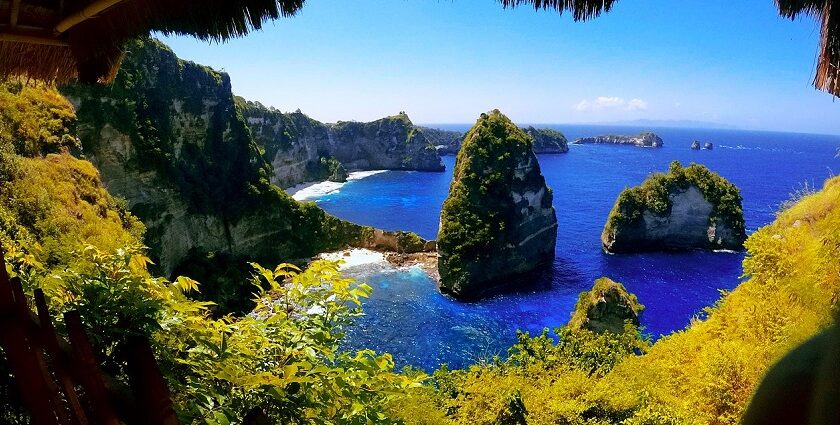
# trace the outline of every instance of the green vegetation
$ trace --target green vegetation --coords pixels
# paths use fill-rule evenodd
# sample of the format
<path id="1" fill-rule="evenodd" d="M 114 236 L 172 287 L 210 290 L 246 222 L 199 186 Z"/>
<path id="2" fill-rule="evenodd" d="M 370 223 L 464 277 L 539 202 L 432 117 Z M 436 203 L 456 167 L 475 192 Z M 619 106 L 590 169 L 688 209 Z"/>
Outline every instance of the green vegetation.
<path id="1" fill-rule="evenodd" d="M 441 227 L 438 237 L 438 249 L 442 254 L 439 260 L 442 284 L 450 288 L 467 287 L 472 273 L 468 265 L 484 263 L 495 255 L 507 233 L 506 224 L 513 222 L 514 206 L 511 195 L 514 173 L 519 161 L 530 153 L 533 140 L 497 109 L 487 114 L 483 114 L 467 135 L 457 156 L 452 185 L 441 212 Z M 495 201 L 491 205 L 487 203 L 487 198 Z"/>
<path id="2" fill-rule="evenodd" d="M 669 173 L 655 173 L 650 176 L 639 186 L 628 188 L 622 191 L 608 218 L 605 232 L 627 225 L 641 219 L 645 210 L 661 215 L 667 215 L 672 207 L 668 194 L 680 190 L 686 190 L 690 186 L 696 186 L 707 201 L 712 204 L 713 208 L 709 224 L 724 223 L 734 232 L 736 239 L 745 240 L 745 225 L 741 203 L 742 198 L 737 187 L 701 164 L 692 164 L 684 168 L 677 160 L 670 164 Z"/>
<path id="3" fill-rule="evenodd" d="M 45 89 L 39 85 L 25 85 L 20 81 L 6 81 L 0 83 L 0 117 L 0 143 L 4 146 L 11 145 L 17 153 L 27 156 L 41 156 L 50 153 L 57 153 L 63 149 L 78 148 L 79 144 L 74 135 L 75 125 L 75 112 L 69 102 L 56 91 Z"/>
<path id="4" fill-rule="evenodd" d="M 650 344 L 632 324 L 599 334 L 573 325 L 535 336 L 522 333 L 506 358 L 492 358 L 463 370 L 440 369 L 430 377 L 411 368 L 397 374 L 391 356 L 368 351 L 350 352 L 340 349 L 344 328 L 360 313 L 359 304 L 371 288 L 341 276 L 335 263 L 314 262 L 304 271 L 287 263 L 270 270 L 254 264 L 236 270 L 227 266 L 241 260 L 198 250 L 189 254 L 209 275 L 228 270 L 230 287 L 201 286 L 191 278 L 161 279 L 149 271 L 150 261 L 140 244 L 144 227 L 118 200 L 107 193 L 93 165 L 61 151 L 72 146 L 73 111 L 51 88 L 5 83 L 0 90 L 0 152 L 0 244 L 6 249 L 10 272 L 21 277 L 29 294 L 35 288 L 45 289 L 55 318 L 71 308 L 80 311 L 105 369 L 123 378 L 126 338 L 138 334 L 150 338 L 183 423 L 212 424 L 237 423 L 249 412 L 261 411 L 273 423 L 367 424 L 372 423 L 443 424 L 503 423 L 556 424 L 737 424 L 757 385 L 770 366 L 797 345 L 833 322 L 840 290 L 840 177 L 830 179 L 820 192 L 805 191 L 781 211 L 774 222 L 749 236 L 742 283 L 687 328 Z M 371 238 L 371 231 L 331 217 L 312 204 L 295 204 L 278 189 L 270 187 L 255 195 L 259 214 L 277 214 L 288 235 L 276 248 L 288 253 L 317 252 L 350 240 Z M 496 111 L 484 117 L 467 138 L 485 137 L 489 144 L 467 144 L 454 172 L 479 192 L 492 196 L 505 181 L 501 173 L 472 174 L 490 164 L 507 164 L 509 149 L 530 149 L 530 138 L 511 132 L 509 121 Z M 661 190 L 690 181 L 711 199 L 725 199 L 729 205 L 715 208 L 718 219 L 733 213 L 738 193 L 702 167 L 673 165 L 670 174 L 657 176 L 629 199 L 668 211 Z M 467 213 L 463 205 L 479 201 L 457 185 L 458 201 L 448 202 L 448 214 L 456 214 L 460 224 L 448 228 L 461 255 L 480 250 L 472 236 L 499 237 L 498 216 Z M 13 384 L 0 354 L 0 423 L 25 423 L 11 389 Z M 589 309 L 597 295 L 619 285 L 605 279 L 581 297 L 578 309 Z M 213 317 L 224 309 L 254 312 L 250 315 Z M 236 306 L 221 308 L 204 300 L 214 297 Z M 405 233 L 397 238 L 408 247 L 419 242 Z M 638 302 L 629 295 L 631 309 L 638 313 Z M 242 300 L 246 288 L 252 300 Z"/>

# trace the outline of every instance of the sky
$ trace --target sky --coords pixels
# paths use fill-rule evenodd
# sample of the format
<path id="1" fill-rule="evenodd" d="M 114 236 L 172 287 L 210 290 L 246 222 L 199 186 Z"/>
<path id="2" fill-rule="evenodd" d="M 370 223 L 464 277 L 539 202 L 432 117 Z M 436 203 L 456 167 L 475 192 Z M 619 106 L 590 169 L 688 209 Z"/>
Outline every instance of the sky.
<path id="1" fill-rule="evenodd" d="M 267 23 L 261 31 L 219 45 L 186 37 L 160 37 L 181 57 L 225 71 L 231 76 L 234 93 L 286 112 L 298 109 L 321 121 L 355 120 L 366 121 L 406 111 L 414 123 L 473 123 L 480 113 L 497 108 L 519 123 L 602 123 L 643 119 L 707 121 L 745 129 L 840 134 L 840 102 L 811 86 L 819 38 L 818 22 L 808 17 L 793 21 L 779 17 L 773 0 L 619 0 L 611 12 L 587 22 L 574 22 L 570 16 L 524 7 L 505 10 L 494 0 L 309 0 L 296 16 Z"/>

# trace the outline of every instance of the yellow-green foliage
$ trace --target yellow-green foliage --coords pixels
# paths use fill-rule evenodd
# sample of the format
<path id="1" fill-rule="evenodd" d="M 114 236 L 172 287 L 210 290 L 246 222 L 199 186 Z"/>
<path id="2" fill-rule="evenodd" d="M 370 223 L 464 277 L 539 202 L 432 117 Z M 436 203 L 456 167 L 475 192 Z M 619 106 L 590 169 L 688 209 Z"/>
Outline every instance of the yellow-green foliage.
<path id="1" fill-rule="evenodd" d="M 436 392 L 414 393 L 424 405 L 436 405 L 454 423 L 493 423 L 512 392 L 520 392 L 528 413 L 529 424 L 591 424 L 612 423 L 637 424 L 737 424 L 759 381 L 773 363 L 798 344 L 830 324 L 840 291 L 840 198 L 839 177 L 828 181 L 822 191 L 806 197 L 779 215 L 775 222 L 757 231 L 747 240 L 748 257 L 744 260 L 745 281 L 708 310 L 707 320 L 697 319 L 685 330 L 660 339 L 643 355 L 629 354 L 628 345 L 591 342 L 589 351 L 612 359 L 615 366 L 599 369 L 604 372 L 591 373 L 579 364 L 585 350 L 558 350 L 574 331 L 561 330 L 560 343 L 532 338 L 521 341 L 512 358 L 516 362 L 472 367 L 465 371 L 440 371 L 435 374 Z M 425 423 L 421 418 L 408 423 Z"/>
<path id="2" fill-rule="evenodd" d="M 58 152 L 62 146 L 77 147 L 78 143 L 73 133 L 75 125 L 75 112 L 71 104 L 52 87 L 41 85 L 25 85 L 17 81 L 0 82 L 0 144 L 12 144 L 18 153 L 28 156 L 41 155 Z"/>
<path id="3" fill-rule="evenodd" d="M 127 212 L 122 203 L 110 196 L 101 181 L 98 172 L 90 162 L 77 159 L 66 153 L 41 155 L 56 150 L 68 139 L 75 141 L 68 133 L 75 119 L 73 108 L 55 89 L 44 86 L 24 86 L 11 81 L 0 84 L 0 241 L 12 255 L 24 256 L 49 268 L 65 266 L 71 262 L 75 251 L 80 250 L 88 243 L 108 250 L 138 244 L 143 232 L 143 225 Z M 27 247 L 26 253 L 19 248 L 21 244 Z"/>

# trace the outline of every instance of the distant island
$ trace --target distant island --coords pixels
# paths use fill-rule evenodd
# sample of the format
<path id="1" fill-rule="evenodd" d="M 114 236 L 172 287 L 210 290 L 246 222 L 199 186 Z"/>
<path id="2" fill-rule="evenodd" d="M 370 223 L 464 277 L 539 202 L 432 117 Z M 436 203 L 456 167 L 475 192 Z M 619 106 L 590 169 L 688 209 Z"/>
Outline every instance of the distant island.
<path id="1" fill-rule="evenodd" d="M 627 145 L 642 147 L 662 147 L 664 143 L 661 137 L 652 132 L 643 132 L 635 136 L 621 135 L 606 135 L 580 138 L 574 141 L 573 144 L 604 144 Z"/>
<path id="2" fill-rule="evenodd" d="M 556 154 L 568 152 L 568 140 L 562 132 L 556 130 L 545 128 L 536 128 L 532 126 L 519 128 L 533 139 L 533 150 L 535 154 Z M 427 127 L 418 127 L 426 136 L 429 141 L 436 146 L 439 154 L 444 155 L 454 155 L 458 153 L 464 138 L 465 134 L 459 131 L 445 130 Z"/>

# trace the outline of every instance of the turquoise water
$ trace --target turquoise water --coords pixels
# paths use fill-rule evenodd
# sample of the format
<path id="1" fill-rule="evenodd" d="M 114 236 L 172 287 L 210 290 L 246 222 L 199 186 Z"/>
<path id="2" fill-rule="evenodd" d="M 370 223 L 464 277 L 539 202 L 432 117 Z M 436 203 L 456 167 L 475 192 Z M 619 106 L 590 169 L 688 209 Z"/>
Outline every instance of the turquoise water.
<path id="1" fill-rule="evenodd" d="M 364 304 L 366 314 L 347 331 L 349 348 L 369 347 L 392 353 L 399 365 L 409 364 L 431 370 L 444 363 L 457 368 L 497 354 L 504 355 L 518 328 L 532 333 L 566 324 L 579 293 L 590 288 L 593 281 L 603 275 L 623 283 L 647 307 L 641 319 L 644 327 L 654 338 L 684 328 L 692 318 L 720 298 L 720 291 L 734 288 L 740 282 L 742 254 L 721 252 L 653 253 L 626 255 L 605 255 L 600 248 L 600 232 L 617 195 L 624 187 L 641 183 L 650 172 L 665 171 L 672 160 L 703 163 L 741 188 L 748 233 L 772 221 L 779 205 L 805 184 L 819 187 L 835 171 L 840 172 L 840 159 L 834 157 L 840 144 L 840 137 L 759 132 L 654 128 L 666 144 L 661 150 L 619 146 L 572 145 L 569 154 L 540 155 L 540 164 L 549 186 L 553 188 L 559 224 L 555 261 L 550 271 L 535 279 L 534 286 L 523 293 L 508 294 L 473 303 L 460 303 L 438 293 L 433 282 L 419 270 L 399 271 L 370 270 L 353 273 L 374 287 L 373 295 Z M 317 199 L 318 205 L 334 215 L 358 223 L 390 230 L 412 230 L 427 238 L 436 238 L 440 207 L 447 193 L 455 157 L 444 157 L 446 173 L 386 172 L 348 183 L 337 192 Z M 632 134 L 643 129 L 623 127 L 552 126 L 573 138 L 608 133 Z M 694 138 L 715 143 L 714 151 L 693 151 L 688 148 Z M 461 130 L 467 126 L 449 126 Z"/>

